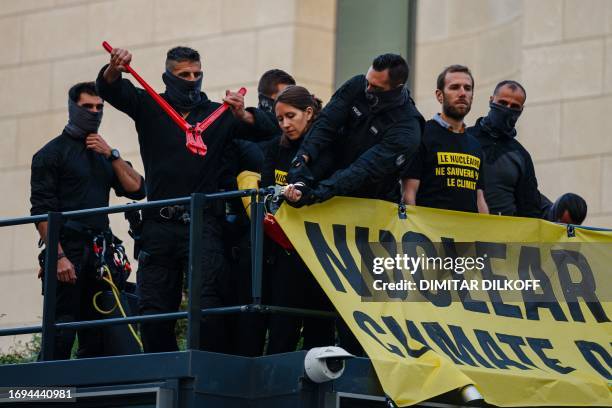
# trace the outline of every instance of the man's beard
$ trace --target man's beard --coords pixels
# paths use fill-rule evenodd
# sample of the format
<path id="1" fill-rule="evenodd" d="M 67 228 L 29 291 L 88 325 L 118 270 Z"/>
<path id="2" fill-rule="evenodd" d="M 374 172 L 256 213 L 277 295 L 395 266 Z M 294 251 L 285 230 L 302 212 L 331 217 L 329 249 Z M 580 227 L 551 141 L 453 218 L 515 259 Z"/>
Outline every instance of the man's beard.
<path id="1" fill-rule="evenodd" d="M 443 99 L 442 110 L 446 116 L 459 121 L 462 121 L 466 115 L 470 112 L 471 108 L 471 104 L 468 104 L 464 109 L 460 110 L 455 107 L 456 106 L 451 106 L 445 96 Z"/>

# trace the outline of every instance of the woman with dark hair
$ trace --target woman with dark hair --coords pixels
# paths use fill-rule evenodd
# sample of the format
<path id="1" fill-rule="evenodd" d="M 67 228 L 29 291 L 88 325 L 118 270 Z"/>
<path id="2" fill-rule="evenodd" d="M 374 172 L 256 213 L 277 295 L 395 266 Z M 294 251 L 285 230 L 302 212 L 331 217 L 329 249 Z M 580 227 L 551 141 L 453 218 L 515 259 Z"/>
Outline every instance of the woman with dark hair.
<path id="1" fill-rule="evenodd" d="M 322 108 L 322 102 L 303 87 L 294 85 L 287 87 L 277 95 L 274 105 L 275 114 L 282 132 L 279 141 L 270 143 L 265 152 L 265 158 L 262 179 L 262 186 L 276 185 L 286 186 L 286 174 L 290 166 L 291 161 L 302 142 L 304 136 L 314 120 Z"/>
<path id="2" fill-rule="evenodd" d="M 322 102 L 302 86 L 288 86 L 278 95 L 274 105 L 274 109 L 282 134 L 277 142 L 267 147 L 262 175 L 262 186 L 274 185 L 283 187 L 287 185 L 286 179 L 291 163 L 297 152 L 305 135 L 322 107 Z M 296 251 L 292 249 L 286 249 L 269 239 L 269 304 L 288 307 L 332 311 L 332 305 Z M 310 318 L 273 314 L 269 321 L 269 338 L 267 354 L 295 351 L 300 337 L 300 330 L 304 340 L 301 348 L 306 349 L 314 347 L 333 345 L 335 341 L 334 334 L 334 323 L 332 319 Z"/>

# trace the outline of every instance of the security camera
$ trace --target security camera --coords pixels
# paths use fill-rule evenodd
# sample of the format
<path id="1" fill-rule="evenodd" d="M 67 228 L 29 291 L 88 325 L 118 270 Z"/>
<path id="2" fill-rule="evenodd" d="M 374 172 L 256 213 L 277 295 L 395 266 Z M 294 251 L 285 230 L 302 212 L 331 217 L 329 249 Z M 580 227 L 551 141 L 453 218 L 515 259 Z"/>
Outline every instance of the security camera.
<path id="1" fill-rule="evenodd" d="M 345 360 L 355 357 L 342 348 L 334 346 L 320 347 L 310 349 L 306 355 L 304 363 L 306 376 L 315 383 L 320 383 L 337 379 L 343 374 L 345 367 Z"/>
<path id="2" fill-rule="evenodd" d="M 468 406 L 475 406 L 476 404 L 480 404 L 484 402 L 484 398 L 475 386 L 470 384 L 465 386 L 460 389 L 460 393 L 463 400 Z"/>

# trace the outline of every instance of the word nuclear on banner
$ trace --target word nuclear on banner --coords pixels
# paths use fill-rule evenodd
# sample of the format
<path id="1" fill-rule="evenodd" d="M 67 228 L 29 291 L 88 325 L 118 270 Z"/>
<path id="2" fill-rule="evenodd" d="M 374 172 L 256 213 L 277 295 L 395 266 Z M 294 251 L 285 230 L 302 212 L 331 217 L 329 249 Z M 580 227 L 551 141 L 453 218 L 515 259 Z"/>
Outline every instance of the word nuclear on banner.
<path id="1" fill-rule="evenodd" d="M 408 206 L 406 219 L 399 219 L 396 205 L 384 201 L 337 197 L 325 203 L 298 209 L 283 205 L 275 216 L 282 228 L 371 359 L 384 391 L 399 406 L 408 406 L 473 383 L 488 403 L 500 406 L 611 406 L 612 356 L 611 292 L 612 233 L 579 229 L 569 238 L 565 227 L 541 220 L 464 213 Z M 447 157 L 450 162 L 459 158 Z"/>

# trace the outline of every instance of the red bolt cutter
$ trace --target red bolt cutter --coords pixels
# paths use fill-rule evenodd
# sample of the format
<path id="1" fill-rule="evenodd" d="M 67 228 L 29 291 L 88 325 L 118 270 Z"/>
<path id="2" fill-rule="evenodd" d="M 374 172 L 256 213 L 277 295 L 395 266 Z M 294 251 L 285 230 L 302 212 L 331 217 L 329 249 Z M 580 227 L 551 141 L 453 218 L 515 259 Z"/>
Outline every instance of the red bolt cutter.
<path id="1" fill-rule="evenodd" d="M 152 87 L 147 84 L 145 80 L 128 65 L 125 67 L 131 75 L 140 83 L 147 92 L 160 106 L 169 116 L 186 134 L 186 146 L 189 151 L 204 157 L 207 151 L 207 147 L 202 140 L 202 133 L 229 108 L 228 104 L 224 103 L 205 119 L 195 125 L 191 125 L 168 104 Z M 102 45 L 110 54 L 113 49 L 108 42 L 104 41 Z M 248 90 L 243 87 L 237 92 L 244 96 Z"/>

